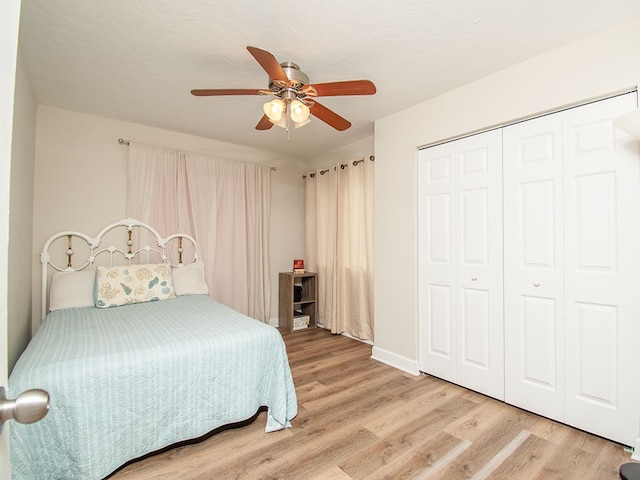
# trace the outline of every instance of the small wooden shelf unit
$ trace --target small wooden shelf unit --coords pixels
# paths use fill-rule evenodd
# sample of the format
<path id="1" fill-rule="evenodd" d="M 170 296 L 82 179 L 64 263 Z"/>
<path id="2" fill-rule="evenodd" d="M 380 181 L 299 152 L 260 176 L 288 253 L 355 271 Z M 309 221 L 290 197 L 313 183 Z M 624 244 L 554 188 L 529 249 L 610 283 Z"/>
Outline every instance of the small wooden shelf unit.
<path id="1" fill-rule="evenodd" d="M 296 274 L 289 272 L 281 272 L 279 275 L 279 327 L 288 332 L 299 331 L 316 327 L 316 320 L 317 308 L 316 304 L 317 294 L 317 280 L 316 273 L 308 272 Z M 298 329 L 294 327 L 294 317 L 300 314 L 304 316 L 308 316 L 309 320 L 308 327 Z M 302 293 L 300 301 L 295 302 L 294 293 L 294 286 L 300 286 Z"/>

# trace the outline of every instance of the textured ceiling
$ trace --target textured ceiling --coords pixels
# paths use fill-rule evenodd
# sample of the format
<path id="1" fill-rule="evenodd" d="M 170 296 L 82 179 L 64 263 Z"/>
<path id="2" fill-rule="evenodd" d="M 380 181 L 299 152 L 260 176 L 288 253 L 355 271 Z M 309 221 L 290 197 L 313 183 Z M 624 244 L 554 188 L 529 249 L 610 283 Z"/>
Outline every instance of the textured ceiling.
<path id="1" fill-rule="evenodd" d="M 548 50 L 640 14 L 640 0 L 342 0 L 307 1 L 205 0 L 118 0 L 98 1 L 76 0 L 22 0 L 20 44 L 38 103 L 128 121 L 275 152 L 299 158 L 312 158 L 323 152 L 373 135 L 374 121 L 463 84 Z M 369 78 L 377 86 L 376 96 L 324 97 L 322 103 L 353 123 L 352 128 L 340 133 L 313 116 L 310 124 L 293 132 L 290 141 L 283 129 L 254 130 L 268 96 L 193 97 L 191 88 L 267 88 L 267 75 L 245 48 L 248 44 L 272 52 L 280 62 L 293 61 L 316 83 Z"/>

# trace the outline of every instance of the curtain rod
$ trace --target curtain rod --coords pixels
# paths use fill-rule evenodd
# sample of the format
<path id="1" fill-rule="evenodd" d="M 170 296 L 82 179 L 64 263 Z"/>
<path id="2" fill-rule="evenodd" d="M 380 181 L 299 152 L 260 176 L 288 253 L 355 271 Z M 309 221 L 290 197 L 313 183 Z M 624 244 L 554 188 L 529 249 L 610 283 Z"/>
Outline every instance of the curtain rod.
<path id="1" fill-rule="evenodd" d="M 363 159 L 357 160 L 352 161 L 352 166 L 356 166 L 360 163 L 364 162 L 364 161 L 367 157 L 364 157 Z M 329 171 L 331 169 L 323 169 L 319 171 L 322 176 L 323 175 Z M 347 166 L 348 168 L 348 163 L 346 164 L 340 164 L 340 168 L 344 170 Z M 375 156 L 371 154 L 368 158 L 371 161 L 375 161 Z M 314 178 L 316 174 L 315 172 L 308 175 L 311 176 L 309 177 Z M 307 174 L 301 176 L 303 177 L 301 178 L 306 179 Z M 333 166 L 334 170 L 336 170 L 337 166 Z"/>
<path id="2" fill-rule="evenodd" d="M 126 140 L 122 138 L 119 138 L 118 141 L 119 144 L 124 145 L 130 145 L 130 140 Z M 277 168 L 272 166 L 269 168 L 273 171 L 276 171 L 277 169 Z"/>

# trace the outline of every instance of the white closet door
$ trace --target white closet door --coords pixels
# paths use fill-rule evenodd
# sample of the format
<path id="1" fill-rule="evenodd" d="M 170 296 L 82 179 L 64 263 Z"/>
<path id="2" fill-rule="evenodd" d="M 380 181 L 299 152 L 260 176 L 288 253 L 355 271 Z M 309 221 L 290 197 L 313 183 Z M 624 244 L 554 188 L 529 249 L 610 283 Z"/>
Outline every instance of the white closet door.
<path id="1" fill-rule="evenodd" d="M 453 243 L 454 229 L 455 148 L 452 142 L 419 151 L 418 163 L 419 185 L 419 326 L 420 370 L 452 382 L 456 382 L 456 346 L 455 342 L 456 316 L 454 299 L 456 273 Z"/>
<path id="2" fill-rule="evenodd" d="M 456 200 L 455 256 L 457 260 L 455 303 L 457 316 L 457 369 L 458 383 L 474 390 L 499 399 L 504 399 L 503 281 L 502 192 L 502 130 L 495 130 L 456 141 L 456 180 L 455 184 Z"/>
<path id="3" fill-rule="evenodd" d="M 567 111 L 564 115 L 565 236 L 566 356 L 566 422 L 627 445 L 634 445 L 640 425 L 640 379 L 636 370 L 640 341 L 640 227 L 638 219 L 640 214 L 640 180 L 638 143 L 613 127 L 612 122 L 620 114 L 636 108 L 636 94 L 629 94 Z"/>
<path id="4" fill-rule="evenodd" d="M 509 403 L 545 416 L 561 420 L 564 415 L 564 327 L 563 205 L 562 114 L 558 113 L 535 119 L 504 128 L 504 242 L 505 350 L 505 400 Z"/>
<path id="5" fill-rule="evenodd" d="M 419 278 L 420 370 L 500 399 L 504 398 L 502 263 L 502 208 L 501 131 L 497 130 L 419 151 Z"/>

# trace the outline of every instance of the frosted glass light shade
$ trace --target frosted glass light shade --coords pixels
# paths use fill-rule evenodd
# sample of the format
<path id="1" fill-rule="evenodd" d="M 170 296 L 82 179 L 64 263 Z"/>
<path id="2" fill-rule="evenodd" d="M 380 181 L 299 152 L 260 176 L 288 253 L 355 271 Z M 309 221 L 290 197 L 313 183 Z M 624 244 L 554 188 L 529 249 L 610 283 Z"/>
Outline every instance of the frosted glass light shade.
<path id="1" fill-rule="evenodd" d="M 282 118 L 278 121 L 272 121 L 272 123 L 276 126 L 286 129 L 288 128 L 287 123 L 285 118 Z M 293 127 L 296 129 L 306 125 L 311 121 L 308 117 L 307 119 L 301 122 L 293 122 Z"/>
<path id="2" fill-rule="evenodd" d="M 263 107 L 264 112 L 273 123 L 278 122 L 282 117 L 285 107 L 284 103 L 281 99 L 277 98 L 273 100 L 264 104 Z"/>
<path id="3" fill-rule="evenodd" d="M 614 126 L 625 132 L 629 134 L 635 138 L 640 140 L 640 109 L 637 109 L 621 116 L 614 120 Z"/>
<path id="4" fill-rule="evenodd" d="M 299 122 L 303 122 L 308 119 L 310 114 L 310 110 L 308 106 L 298 100 L 293 100 L 290 104 L 290 115 L 292 120 L 297 123 Z"/>

